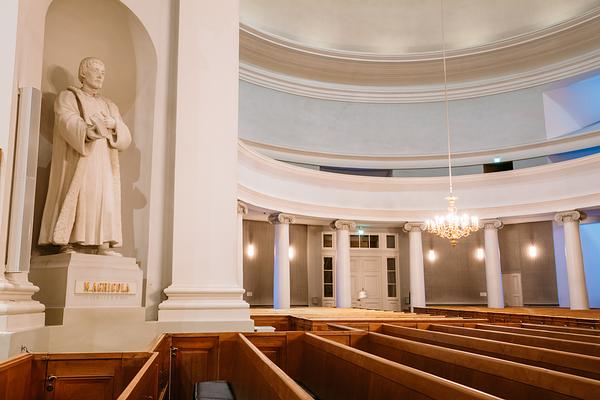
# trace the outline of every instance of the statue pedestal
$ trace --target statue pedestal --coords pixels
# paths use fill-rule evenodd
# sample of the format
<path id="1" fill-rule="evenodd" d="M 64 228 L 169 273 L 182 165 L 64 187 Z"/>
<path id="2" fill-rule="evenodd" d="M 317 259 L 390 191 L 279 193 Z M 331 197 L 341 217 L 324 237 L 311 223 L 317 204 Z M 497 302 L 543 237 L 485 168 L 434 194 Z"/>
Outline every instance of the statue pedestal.
<path id="1" fill-rule="evenodd" d="M 46 325 L 52 325 L 63 324 L 64 309 L 101 308 L 129 308 L 142 307 L 142 290 L 143 274 L 136 262 L 135 258 L 75 253 L 40 256 L 32 258 L 29 279 L 41 290 L 33 297 L 46 305 Z"/>

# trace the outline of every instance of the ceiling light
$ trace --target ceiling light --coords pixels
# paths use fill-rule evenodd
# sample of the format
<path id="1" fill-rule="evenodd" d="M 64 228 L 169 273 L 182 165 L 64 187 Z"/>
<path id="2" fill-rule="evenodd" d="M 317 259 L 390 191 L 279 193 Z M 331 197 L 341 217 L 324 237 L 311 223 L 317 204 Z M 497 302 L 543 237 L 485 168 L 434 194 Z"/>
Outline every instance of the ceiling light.
<path id="1" fill-rule="evenodd" d="M 477 248 L 475 252 L 475 255 L 476 259 L 480 260 L 484 260 L 485 256 L 485 253 L 483 248 Z"/>
<path id="2" fill-rule="evenodd" d="M 477 217 L 466 214 L 459 215 L 456 206 L 457 197 L 453 193 L 452 173 L 451 150 L 451 138 L 449 121 L 447 79 L 446 52 L 444 21 L 444 5 L 443 0 L 441 2 L 441 19 L 442 41 L 443 46 L 442 51 L 444 82 L 444 100 L 445 122 L 447 134 L 449 191 L 449 196 L 445 198 L 448 202 L 447 214 L 442 216 L 436 216 L 432 219 L 426 220 L 426 227 L 427 231 L 436 235 L 450 240 L 451 245 L 456 245 L 459 239 L 468 236 L 479 229 L 479 221 Z"/>
<path id="3" fill-rule="evenodd" d="M 253 244 L 249 244 L 247 247 L 246 253 L 249 258 L 253 258 L 255 254 L 255 246 Z"/>

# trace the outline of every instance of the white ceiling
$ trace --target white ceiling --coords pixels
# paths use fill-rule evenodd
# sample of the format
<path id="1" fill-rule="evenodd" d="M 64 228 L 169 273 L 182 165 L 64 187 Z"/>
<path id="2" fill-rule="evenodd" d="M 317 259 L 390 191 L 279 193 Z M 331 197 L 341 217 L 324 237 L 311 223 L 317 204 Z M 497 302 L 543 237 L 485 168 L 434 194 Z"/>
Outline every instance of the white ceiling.
<path id="1" fill-rule="evenodd" d="M 375 54 L 409 54 L 441 50 L 441 0 L 241 0 L 240 23 L 279 38 L 318 49 Z M 582 15 L 591 10 L 600 6 L 600 0 L 444 0 L 447 49 L 465 49 L 484 45 L 541 30 Z"/>

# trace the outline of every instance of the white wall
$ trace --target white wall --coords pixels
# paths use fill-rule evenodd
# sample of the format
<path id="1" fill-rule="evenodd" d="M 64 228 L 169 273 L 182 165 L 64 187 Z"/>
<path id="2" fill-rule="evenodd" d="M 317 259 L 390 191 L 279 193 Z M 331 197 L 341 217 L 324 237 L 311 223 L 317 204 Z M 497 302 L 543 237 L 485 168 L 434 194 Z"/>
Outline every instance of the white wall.
<path id="1" fill-rule="evenodd" d="M 591 223 L 589 224 L 582 224 L 580 228 L 582 247 L 583 252 L 586 284 L 589 298 L 589 304 L 590 308 L 600 308 L 600 223 Z"/>
<path id="2" fill-rule="evenodd" d="M 440 153 L 446 152 L 446 133 L 443 116 L 443 103 L 385 104 L 351 103 L 316 99 L 288 94 L 240 81 L 240 106 L 239 137 L 253 141 L 307 150 L 349 154 L 402 154 L 406 155 Z M 544 86 L 507 93 L 471 99 L 451 101 L 449 107 L 453 151 L 462 151 L 488 149 L 546 140 L 542 94 Z"/>

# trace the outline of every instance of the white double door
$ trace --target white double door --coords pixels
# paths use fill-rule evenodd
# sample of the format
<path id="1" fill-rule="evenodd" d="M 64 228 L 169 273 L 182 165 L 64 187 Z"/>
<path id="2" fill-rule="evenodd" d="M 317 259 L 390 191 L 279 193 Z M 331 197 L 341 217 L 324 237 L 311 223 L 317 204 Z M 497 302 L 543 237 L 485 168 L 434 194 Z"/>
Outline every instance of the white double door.
<path id="1" fill-rule="evenodd" d="M 351 270 L 351 278 L 352 306 L 358 308 L 383 309 L 382 298 L 382 258 L 371 256 L 351 256 L 350 260 Z M 368 298 L 358 301 L 358 294 L 363 288 L 367 293 Z"/>

